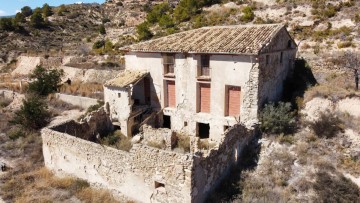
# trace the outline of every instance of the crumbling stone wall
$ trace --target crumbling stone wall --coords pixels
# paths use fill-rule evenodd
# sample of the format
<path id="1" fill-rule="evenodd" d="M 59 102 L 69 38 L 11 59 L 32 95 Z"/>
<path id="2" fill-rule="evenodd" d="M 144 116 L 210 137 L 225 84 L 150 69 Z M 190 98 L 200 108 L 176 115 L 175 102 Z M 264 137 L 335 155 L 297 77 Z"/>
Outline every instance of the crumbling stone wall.
<path id="1" fill-rule="evenodd" d="M 98 134 L 102 136 L 108 134 L 110 130 L 111 132 L 113 128 L 113 127 L 110 119 L 104 110 L 104 108 L 100 108 L 99 110 L 89 113 L 86 117 L 81 120 L 81 122 L 77 122 L 73 120 L 66 121 L 50 128 L 53 129 L 53 130 L 64 133 L 87 140 L 94 141 L 96 140 L 96 135 L 99 135 Z"/>
<path id="2" fill-rule="evenodd" d="M 137 201 L 144 202 L 204 202 L 209 194 L 220 182 L 227 174 L 232 166 L 237 162 L 244 145 L 251 139 L 254 131 L 247 131 L 245 127 L 238 124 L 226 131 L 226 135 L 221 139 L 221 143 L 216 148 L 212 149 L 206 153 L 203 151 L 192 151 L 186 154 L 179 153 L 169 150 L 163 150 L 151 147 L 141 144 L 134 144 L 131 150 L 128 152 L 105 146 L 76 137 L 63 132 L 64 125 L 62 125 L 45 128 L 41 131 L 43 142 L 43 150 L 45 165 L 59 175 L 69 175 L 84 179 L 95 186 L 111 190 L 114 194 L 125 195 Z M 76 129 L 80 127 L 69 121 L 67 124 Z M 154 133 L 154 128 L 151 132 L 149 125 L 144 130 L 148 133 Z M 91 119 L 86 121 L 93 126 Z"/>
<path id="3" fill-rule="evenodd" d="M 40 63 L 43 67 L 48 68 L 53 68 L 61 66 L 63 62 L 63 58 L 61 57 L 50 57 L 46 58 L 40 58 Z"/>
<path id="4" fill-rule="evenodd" d="M 165 197 L 168 202 L 191 202 L 191 180 L 192 162 L 191 155 L 186 155 L 154 148 L 139 144 L 135 144 L 129 152 L 119 150 L 91 142 L 63 133 L 45 127 L 41 132 L 43 141 L 43 149 L 45 164 L 48 168 L 61 175 L 65 174 L 84 179 L 96 186 L 109 189 L 116 193 L 124 194 L 135 200 L 142 202 L 150 202 L 157 199 L 162 199 Z M 159 187 L 158 183 L 165 185 Z"/>
<path id="5" fill-rule="evenodd" d="M 222 139 L 221 143 L 217 149 L 212 149 L 208 154 L 204 155 L 199 154 L 195 153 L 193 166 L 194 166 L 192 176 L 192 202 L 204 202 L 210 193 L 221 181 L 229 172 L 232 167 L 239 162 L 239 158 L 242 151 L 244 147 L 253 137 L 255 132 L 253 130 L 249 131 L 244 126 L 237 124 L 227 131 L 226 136 Z"/>

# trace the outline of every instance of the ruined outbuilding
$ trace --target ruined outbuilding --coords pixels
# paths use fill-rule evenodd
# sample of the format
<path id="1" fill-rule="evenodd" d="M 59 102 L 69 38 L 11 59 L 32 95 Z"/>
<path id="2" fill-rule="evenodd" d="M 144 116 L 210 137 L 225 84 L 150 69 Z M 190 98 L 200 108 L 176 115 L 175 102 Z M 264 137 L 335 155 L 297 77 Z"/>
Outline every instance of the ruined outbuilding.
<path id="1" fill-rule="evenodd" d="M 73 121 L 68 121 L 42 129 L 43 147 L 45 165 L 57 174 L 66 174 L 87 180 L 93 185 L 111 190 L 115 194 L 122 195 L 139 202 L 205 202 L 207 197 L 228 173 L 233 166 L 239 162 L 239 158 L 244 147 L 255 135 L 257 131 L 252 127 L 258 123 L 258 114 L 261 107 L 265 102 L 278 100 L 282 93 L 284 80 L 291 75 L 297 47 L 284 26 L 279 24 L 263 25 L 209 27 L 183 32 L 125 47 L 125 71 L 104 85 L 105 108 L 90 114 L 89 118 L 80 123 Z M 96 140 L 109 128 L 120 129 L 125 136 L 132 137 L 132 148 L 126 151 L 101 145 Z"/>

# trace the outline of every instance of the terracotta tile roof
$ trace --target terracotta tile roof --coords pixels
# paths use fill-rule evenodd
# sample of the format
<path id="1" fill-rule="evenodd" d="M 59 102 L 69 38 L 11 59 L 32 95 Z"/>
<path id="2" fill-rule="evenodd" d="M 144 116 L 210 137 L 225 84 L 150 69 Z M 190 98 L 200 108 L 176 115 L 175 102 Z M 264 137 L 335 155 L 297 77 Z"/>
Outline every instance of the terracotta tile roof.
<path id="1" fill-rule="evenodd" d="M 121 48 L 120 50 L 140 52 L 177 52 L 200 53 L 213 53 L 236 54 L 256 54 L 285 26 L 282 24 L 268 24 L 264 25 L 247 25 L 225 26 L 204 27 L 202 28 L 186 31 L 155 39 L 147 41 Z"/>
<path id="2" fill-rule="evenodd" d="M 125 70 L 122 72 L 117 76 L 113 79 L 106 82 L 105 85 L 106 86 L 120 87 L 122 88 L 127 87 L 131 84 L 135 84 L 142 79 L 148 74 L 148 72 L 142 71 L 135 71 Z"/>

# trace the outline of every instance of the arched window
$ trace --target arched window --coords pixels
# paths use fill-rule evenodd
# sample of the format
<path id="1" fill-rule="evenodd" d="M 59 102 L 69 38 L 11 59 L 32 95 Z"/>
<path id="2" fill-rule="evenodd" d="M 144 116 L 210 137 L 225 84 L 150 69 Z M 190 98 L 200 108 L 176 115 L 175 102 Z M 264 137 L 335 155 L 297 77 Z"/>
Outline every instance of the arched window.
<path id="1" fill-rule="evenodd" d="M 292 43 L 291 40 L 288 40 L 288 44 L 287 47 L 290 48 L 292 47 Z"/>

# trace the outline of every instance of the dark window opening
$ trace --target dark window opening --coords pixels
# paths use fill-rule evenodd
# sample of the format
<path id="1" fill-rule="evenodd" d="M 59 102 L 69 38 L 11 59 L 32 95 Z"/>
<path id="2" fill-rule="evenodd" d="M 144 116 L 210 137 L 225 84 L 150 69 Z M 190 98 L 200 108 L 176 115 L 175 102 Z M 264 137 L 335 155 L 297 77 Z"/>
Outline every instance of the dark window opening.
<path id="1" fill-rule="evenodd" d="M 210 76 L 210 56 L 208 55 L 201 55 L 201 59 L 200 72 L 200 76 Z"/>
<path id="2" fill-rule="evenodd" d="M 287 47 L 290 48 L 292 47 L 292 43 L 290 39 L 288 42 L 288 43 Z"/>
<path id="3" fill-rule="evenodd" d="M 139 105 L 140 104 L 140 100 L 138 99 L 134 99 L 134 103 L 135 105 Z"/>
<path id="4" fill-rule="evenodd" d="M 163 60 L 164 70 L 164 74 L 174 74 L 174 69 L 175 59 L 175 55 L 173 54 L 163 54 Z"/>
<path id="5" fill-rule="evenodd" d="M 121 93 L 118 93 L 118 98 L 122 97 L 121 96 Z"/>
<path id="6" fill-rule="evenodd" d="M 155 189 L 161 187 L 165 188 L 165 184 L 155 181 Z"/>
<path id="7" fill-rule="evenodd" d="M 189 123 L 185 121 L 184 123 L 184 127 L 186 127 L 188 124 Z"/>
<path id="8" fill-rule="evenodd" d="M 266 55 L 266 65 L 270 64 L 269 63 L 269 59 L 270 61 L 269 55 Z"/>
<path id="9" fill-rule="evenodd" d="M 199 136 L 201 140 L 202 139 L 209 138 L 210 126 L 209 124 L 199 123 L 198 124 L 198 138 Z"/>
<path id="10" fill-rule="evenodd" d="M 113 125 L 114 129 L 114 131 L 119 130 L 121 130 L 121 127 L 118 125 Z"/>
<path id="11" fill-rule="evenodd" d="M 171 129 L 171 117 L 169 116 L 164 115 L 163 118 L 163 128 L 166 128 Z"/>
<path id="12" fill-rule="evenodd" d="M 284 62 L 283 61 L 283 52 L 281 52 L 280 55 L 280 63 Z"/>

